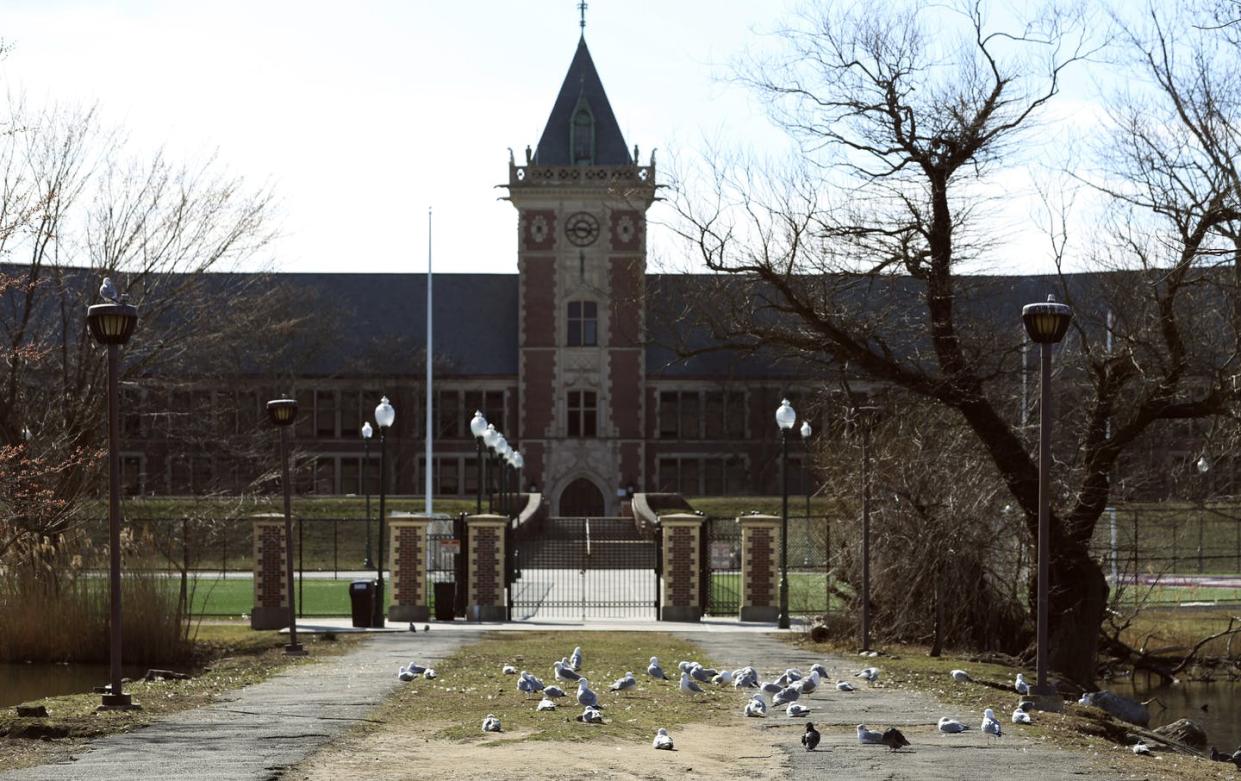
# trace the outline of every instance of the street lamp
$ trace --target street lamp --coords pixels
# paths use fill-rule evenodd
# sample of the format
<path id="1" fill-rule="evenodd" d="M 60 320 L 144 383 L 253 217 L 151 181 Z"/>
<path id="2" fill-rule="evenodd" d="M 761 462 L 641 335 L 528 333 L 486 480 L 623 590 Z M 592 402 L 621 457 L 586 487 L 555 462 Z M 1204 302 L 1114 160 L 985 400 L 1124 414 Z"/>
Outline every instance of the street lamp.
<path id="1" fill-rule="evenodd" d="M 1037 681 L 1033 693 L 1046 696 L 1055 694 L 1055 689 L 1047 684 L 1049 653 L 1049 631 L 1050 539 L 1050 485 L 1052 412 L 1051 407 L 1051 350 L 1066 334 L 1072 318 L 1072 310 L 1066 305 L 1058 303 L 1049 294 L 1047 302 L 1024 305 L 1021 318 L 1031 340 L 1040 345 L 1040 425 L 1039 448 L 1037 605 Z"/>
<path id="2" fill-rule="evenodd" d="M 782 516 L 781 539 L 781 576 L 779 588 L 780 601 L 778 627 L 782 629 L 790 628 L 789 605 L 788 561 L 788 500 L 787 435 L 796 421 L 796 413 L 787 399 L 783 399 L 775 414 L 775 418 L 780 431 L 781 441 Z"/>
<path id="3" fill-rule="evenodd" d="M 372 545 L 371 540 L 371 529 L 370 525 L 371 519 L 369 485 L 366 480 L 366 468 L 369 462 L 369 445 L 374 432 L 370 424 L 367 420 L 361 428 L 360 432 L 364 442 L 364 456 L 361 471 L 361 478 L 365 495 L 366 518 L 365 531 L 366 538 L 365 549 L 365 557 L 363 568 L 369 570 L 375 566 L 371 556 Z"/>
<path id="4" fill-rule="evenodd" d="M 483 438 L 489 424 L 481 412 L 477 409 L 469 425 L 471 433 L 475 439 L 477 456 L 476 465 L 477 489 L 476 514 L 482 515 L 483 469 Z"/>
<path id="5" fill-rule="evenodd" d="M 871 406 L 854 407 L 851 412 L 857 425 L 862 428 L 862 472 L 863 494 L 862 543 L 862 651 L 870 651 L 871 604 L 870 595 L 870 513 L 871 495 L 870 450 L 871 429 L 878 412 L 878 408 Z"/>
<path id="6" fill-rule="evenodd" d="M 514 487 L 516 492 L 520 495 L 521 489 L 521 473 L 524 466 L 524 456 L 518 451 L 513 453 L 513 467 L 515 471 L 514 480 Z M 519 514 L 521 508 L 517 508 Z"/>
<path id="7" fill-rule="evenodd" d="M 378 555 L 376 563 L 377 579 L 377 589 L 372 618 L 372 627 L 381 628 L 385 626 L 384 607 L 384 586 L 383 575 L 385 532 L 385 505 L 387 476 L 386 461 L 386 431 L 393 425 L 396 412 L 385 395 L 375 409 L 374 414 L 375 421 L 379 429 L 380 449 L 381 453 L 380 474 L 379 526 Z"/>
<path id="8" fill-rule="evenodd" d="M 1204 570 L 1204 541 L 1205 505 L 1209 487 L 1206 483 L 1205 477 L 1211 468 L 1211 461 L 1203 454 L 1197 461 L 1195 465 L 1199 474 L 1205 476 L 1202 486 L 1198 492 L 1200 499 L 1198 511 L 1198 547 L 1197 551 L 1198 563 L 1198 573 L 1202 574 Z"/>
<path id="9" fill-rule="evenodd" d="M 488 423 L 482 436 L 483 443 L 488 449 L 485 465 L 489 466 L 492 456 L 490 451 L 494 449 L 500 435 L 493 424 Z M 490 513 L 494 510 L 494 503 L 492 498 L 491 483 L 489 475 L 493 470 L 484 470 L 484 480 L 486 484 L 486 491 L 488 498 L 488 509 Z"/>
<path id="10" fill-rule="evenodd" d="M 496 436 L 494 449 L 496 458 L 495 462 L 498 473 L 498 504 L 500 512 L 504 514 L 506 507 L 506 483 L 507 473 L 504 467 L 506 457 L 509 447 L 506 439 L 502 433 L 497 432 Z"/>
<path id="11" fill-rule="evenodd" d="M 105 278 L 101 293 L 111 298 L 113 303 L 98 304 L 88 307 L 87 320 L 90 331 L 97 342 L 107 347 L 108 376 L 107 385 L 109 467 L 110 599 L 110 688 L 101 698 L 101 709 L 126 709 L 135 707 L 130 696 L 122 692 L 122 607 L 121 602 L 120 501 L 121 487 L 119 457 L 119 348 L 129 340 L 136 326 L 138 318 L 136 307 L 126 303 L 115 292 L 110 280 Z M 23 429 L 23 437 L 29 443 L 28 429 Z"/>
<path id="12" fill-rule="evenodd" d="M 810 438 L 813 433 L 812 427 L 808 421 L 803 421 L 799 431 L 803 442 L 804 452 L 802 466 L 802 478 L 806 504 L 805 521 L 805 531 L 807 542 L 809 542 L 811 531 L 811 486 L 808 477 L 808 463 L 810 459 Z M 826 592 L 825 613 L 830 605 L 830 586 Z M 810 546 L 808 545 L 806 559 L 808 564 Z M 827 567 L 826 546 L 825 544 L 825 572 Z"/>
<path id="13" fill-rule="evenodd" d="M 298 405 L 295 399 L 289 397 L 267 401 L 266 407 L 270 421 L 280 429 L 280 456 L 281 460 L 285 535 L 286 571 L 286 583 L 288 602 L 290 638 L 284 649 L 286 655 L 295 656 L 307 655 L 305 649 L 297 642 L 296 611 L 294 596 L 292 527 L 291 510 L 291 486 L 287 444 L 288 430 L 295 420 L 298 412 Z"/>

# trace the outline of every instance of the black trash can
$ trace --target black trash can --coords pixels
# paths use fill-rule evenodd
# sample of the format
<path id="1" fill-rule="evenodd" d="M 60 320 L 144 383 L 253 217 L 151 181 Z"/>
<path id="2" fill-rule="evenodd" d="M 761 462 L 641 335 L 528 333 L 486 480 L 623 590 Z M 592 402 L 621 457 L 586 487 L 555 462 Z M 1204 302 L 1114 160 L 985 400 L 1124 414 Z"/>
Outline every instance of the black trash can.
<path id="1" fill-rule="evenodd" d="M 378 583 L 374 580 L 356 580 L 350 583 L 349 590 L 351 605 L 352 627 L 365 628 L 371 626 Z"/>
<path id="2" fill-rule="evenodd" d="M 455 603 L 455 582 L 435 582 L 434 586 L 435 616 L 436 621 L 453 621 L 455 613 L 454 609 Z"/>

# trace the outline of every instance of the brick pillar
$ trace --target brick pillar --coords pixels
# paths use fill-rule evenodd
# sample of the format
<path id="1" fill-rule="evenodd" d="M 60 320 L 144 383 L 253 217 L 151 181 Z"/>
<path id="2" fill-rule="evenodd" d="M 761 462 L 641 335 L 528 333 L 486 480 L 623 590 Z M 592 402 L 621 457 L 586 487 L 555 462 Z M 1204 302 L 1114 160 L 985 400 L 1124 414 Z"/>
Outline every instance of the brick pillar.
<path id="1" fill-rule="evenodd" d="M 744 621 L 776 622 L 779 615 L 779 560 L 781 519 L 775 516 L 763 515 L 751 515 L 738 518 L 742 536 L 741 547 L 741 598 L 740 619 Z"/>
<path id="2" fill-rule="evenodd" d="M 252 516 L 253 530 L 253 587 L 254 597 L 250 620 L 252 629 L 261 630 L 281 629 L 288 626 L 288 605 L 284 519 L 283 515 L 272 513 Z"/>
<path id="3" fill-rule="evenodd" d="M 507 608 L 504 573 L 505 553 L 505 528 L 507 521 L 502 515 L 484 515 L 467 516 L 469 572 L 467 608 L 467 618 L 477 621 L 502 621 L 507 619 Z"/>
<path id="4" fill-rule="evenodd" d="M 385 589 L 391 600 L 387 608 L 388 618 L 393 621 L 425 621 L 429 618 L 427 576 L 428 528 L 432 518 L 406 513 L 391 513 L 387 523 L 390 532 L 389 549 L 389 570 L 391 574 L 391 589 Z"/>
<path id="5" fill-rule="evenodd" d="M 702 617 L 700 573 L 701 539 L 704 517 L 691 514 L 672 514 L 660 517 L 662 554 L 662 575 L 660 617 L 665 621 L 699 621 Z"/>

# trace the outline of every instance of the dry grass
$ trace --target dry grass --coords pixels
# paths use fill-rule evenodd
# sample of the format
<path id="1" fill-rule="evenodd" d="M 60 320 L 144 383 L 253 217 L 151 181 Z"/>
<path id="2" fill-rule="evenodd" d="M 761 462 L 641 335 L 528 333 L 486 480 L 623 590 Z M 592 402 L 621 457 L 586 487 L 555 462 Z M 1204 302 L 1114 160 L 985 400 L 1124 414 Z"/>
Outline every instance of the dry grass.
<path id="1" fill-rule="evenodd" d="M 86 739 L 130 730 L 148 725 L 171 713 L 206 705 L 232 690 L 263 681 L 281 669 L 293 664 L 312 664 L 314 659 L 341 653 L 352 647 L 357 638 L 349 635 L 336 636 L 308 635 L 301 640 L 312 647 L 310 657 L 286 657 L 281 648 L 288 639 L 277 632 L 256 632 L 241 624 L 213 624 L 202 626 L 192 652 L 202 666 L 190 680 L 153 682 L 135 681 L 126 686 L 126 691 L 142 706 L 141 710 L 96 713 L 99 694 L 78 694 L 39 700 L 49 710 L 47 719 L 17 718 L 11 708 L 0 712 L 0 741 L 0 767 L 12 768 L 44 763 L 63 755 Z"/>
<path id="2" fill-rule="evenodd" d="M 1121 633 L 1121 640 L 1134 648 L 1141 648 L 1145 644 L 1148 651 L 1176 655 L 1185 653 L 1202 639 L 1227 629 L 1230 617 L 1238 617 L 1237 623 L 1241 625 L 1241 610 L 1218 610 L 1153 609 L 1140 612 L 1127 629 Z M 1206 656 L 1224 657 L 1241 655 L 1241 638 L 1234 637 L 1230 644 L 1228 638 L 1220 638 L 1205 644 L 1199 653 Z"/>
<path id="3" fill-rule="evenodd" d="M 407 685 L 383 706 L 379 719 L 396 724 L 443 722 L 435 737 L 452 740 L 481 740 L 480 724 L 486 714 L 496 714 L 511 739 L 576 742 L 601 738 L 648 741 L 657 728 L 713 720 L 736 711 L 739 700 L 732 687 L 704 686 L 708 693 L 691 698 L 679 693 L 678 682 L 653 680 L 644 673 L 650 656 L 658 656 L 666 670 L 675 671 L 678 660 L 695 659 L 709 666 L 701 651 L 687 641 L 658 633 L 630 632 L 586 633 L 583 671 L 600 700 L 607 730 L 573 720 L 583 711 L 574 698 L 576 690 L 561 682 L 568 695 L 554 712 L 535 712 L 537 698 L 516 691 L 517 676 L 501 674 L 503 664 L 530 671 L 546 684 L 554 683 L 550 664 L 571 652 L 567 634 L 560 632 L 499 633 L 458 651 L 436 667 L 441 676 L 432 681 L 418 680 Z M 637 690 L 622 694 L 608 693 L 608 687 L 629 670 L 638 680 Z"/>

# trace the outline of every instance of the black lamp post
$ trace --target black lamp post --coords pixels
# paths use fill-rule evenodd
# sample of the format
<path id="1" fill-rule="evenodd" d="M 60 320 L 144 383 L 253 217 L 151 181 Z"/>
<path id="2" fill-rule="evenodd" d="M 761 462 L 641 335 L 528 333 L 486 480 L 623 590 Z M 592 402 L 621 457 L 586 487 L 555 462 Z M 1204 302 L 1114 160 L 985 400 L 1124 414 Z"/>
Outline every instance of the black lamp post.
<path id="1" fill-rule="evenodd" d="M 808 421 L 803 421 L 799 431 L 802 439 L 804 451 L 802 465 L 802 479 L 805 498 L 805 533 L 809 542 L 811 531 L 811 487 L 808 477 L 808 463 L 810 459 L 810 439 L 814 430 Z M 830 587 L 827 591 L 827 603 L 825 603 L 825 613 L 830 603 Z M 808 562 L 809 547 L 806 555 Z M 825 572 L 826 570 L 826 554 L 825 556 Z"/>
<path id="2" fill-rule="evenodd" d="M 1037 680 L 1034 693 L 1040 695 L 1055 695 L 1055 689 L 1047 684 L 1049 650 L 1050 524 L 1050 485 L 1052 412 L 1051 407 L 1051 348 L 1064 338 L 1072 318 L 1072 310 L 1066 305 L 1055 302 L 1054 296 L 1049 296 L 1046 303 L 1029 304 L 1023 307 L 1022 319 L 1030 339 L 1040 345 L 1040 421 L 1039 454 L 1037 598 Z"/>
<path id="3" fill-rule="evenodd" d="M 871 429 L 879 410 L 871 405 L 853 408 L 852 413 L 856 422 L 862 428 L 862 481 L 863 485 L 862 560 L 863 567 L 862 580 L 862 651 L 870 651 L 871 604 L 870 595 L 870 528 L 871 480 L 870 459 Z"/>
<path id="4" fill-rule="evenodd" d="M 110 577 L 110 688 L 101 698 L 100 709 L 126 709 L 135 707 L 130 696 L 122 692 L 122 631 L 120 517 L 121 484 L 119 458 L 119 350 L 130 338 L 136 326 L 138 317 L 136 307 L 123 302 L 116 293 L 109 278 L 105 278 L 101 294 L 113 301 L 88 307 L 87 320 L 90 330 L 97 343 L 107 346 L 108 356 L 107 403 L 108 407 Z"/>
<path id="5" fill-rule="evenodd" d="M 787 399 L 783 399 L 775 414 L 776 421 L 780 431 L 781 443 L 782 518 L 779 597 L 780 601 L 778 621 L 778 627 L 782 629 L 790 629 L 789 602 L 788 562 L 788 455 L 787 435 L 796 421 L 796 414 Z"/>
<path id="6" fill-rule="evenodd" d="M 375 566 L 371 554 L 372 549 L 370 524 L 371 520 L 369 485 L 366 480 L 366 469 L 369 462 L 369 444 L 373 435 L 373 430 L 368 420 L 363 425 L 360 432 L 364 442 L 364 456 L 361 469 L 361 480 L 365 497 L 366 520 L 365 527 L 365 557 L 362 568 L 369 570 Z"/>
<path id="7" fill-rule="evenodd" d="M 291 511 L 291 485 L 287 441 L 289 428 L 296 419 L 298 408 L 296 400 L 288 398 L 267 401 L 266 407 L 270 421 L 280 429 L 280 453 L 282 477 L 286 555 L 286 585 L 288 598 L 289 624 L 290 635 L 289 642 L 284 648 L 286 655 L 298 656 L 307 654 L 297 638 L 296 613 L 294 594 L 292 526 Z"/>
<path id="8" fill-rule="evenodd" d="M 493 456 L 492 453 L 498 441 L 500 435 L 493 424 L 488 423 L 482 436 L 482 441 L 487 449 L 485 456 L 486 461 L 484 463 L 487 468 L 483 474 L 486 485 L 486 491 L 488 499 L 488 512 L 494 512 L 494 506 L 492 495 L 490 475 L 494 474 L 494 465 L 491 461 Z"/>
<path id="9" fill-rule="evenodd" d="M 372 618 L 372 627 L 381 628 L 385 626 L 384 605 L 384 584 L 383 575 L 385 536 L 385 520 L 386 516 L 385 505 L 387 476 L 386 461 L 386 432 L 395 421 L 395 411 L 385 395 L 375 409 L 374 416 L 379 429 L 381 459 L 380 464 L 380 481 L 378 558 L 376 562 L 377 582 L 377 589 Z"/>
<path id="10" fill-rule="evenodd" d="M 495 441 L 496 467 L 498 471 L 498 509 L 500 514 L 507 515 L 507 476 L 506 461 L 509 448 L 507 441 L 503 434 L 497 431 Z"/>
<path id="11" fill-rule="evenodd" d="M 477 410 L 469 423 L 470 430 L 476 442 L 476 471 L 477 483 L 476 514 L 482 515 L 482 501 L 484 476 L 483 455 L 483 439 L 488 427 L 487 421 L 481 412 Z"/>

